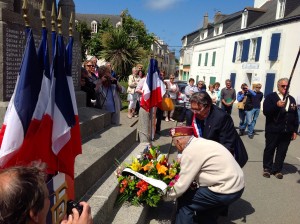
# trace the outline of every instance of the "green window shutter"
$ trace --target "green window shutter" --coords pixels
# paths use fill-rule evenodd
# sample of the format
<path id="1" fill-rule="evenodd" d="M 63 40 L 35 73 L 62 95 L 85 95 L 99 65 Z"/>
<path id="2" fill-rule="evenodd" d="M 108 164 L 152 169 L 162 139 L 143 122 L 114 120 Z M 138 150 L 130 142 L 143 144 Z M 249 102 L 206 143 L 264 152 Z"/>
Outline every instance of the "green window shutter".
<path id="1" fill-rule="evenodd" d="M 216 77 L 210 77 L 210 81 L 209 84 L 213 84 L 212 85 L 216 82 Z"/>
<path id="2" fill-rule="evenodd" d="M 207 66 L 208 60 L 208 53 L 206 53 L 205 56 L 205 62 L 204 66 Z"/>
<path id="3" fill-rule="evenodd" d="M 214 50 L 212 58 L 212 66 L 215 66 L 215 64 L 216 52 Z"/>
<path id="4" fill-rule="evenodd" d="M 201 58 L 202 54 L 199 54 L 198 62 L 198 66 L 201 66 Z"/>

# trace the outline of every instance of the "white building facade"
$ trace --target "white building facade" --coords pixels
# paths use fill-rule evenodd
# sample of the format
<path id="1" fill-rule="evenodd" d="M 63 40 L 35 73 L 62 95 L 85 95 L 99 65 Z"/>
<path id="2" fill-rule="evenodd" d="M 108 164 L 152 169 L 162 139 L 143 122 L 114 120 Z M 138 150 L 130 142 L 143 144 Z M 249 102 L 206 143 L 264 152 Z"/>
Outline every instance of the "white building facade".
<path id="1" fill-rule="evenodd" d="M 262 1 L 254 1 L 254 6 L 260 8 L 246 8 L 230 15 L 222 15 L 218 12 L 215 17 L 214 22 L 205 26 L 198 31 L 198 35 L 188 46 L 184 46 L 183 49 L 192 49 L 192 59 L 190 64 L 189 77 L 193 77 L 196 80 L 204 80 L 207 85 L 217 82 L 221 82 L 221 87 L 224 87 L 226 79 L 230 79 L 238 92 L 242 83 L 247 83 L 250 87 L 257 83 L 261 83 L 263 91 L 265 95 L 277 90 L 277 80 L 284 77 L 290 77 L 300 45 L 300 36 L 297 32 L 300 30 L 300 0 L 276 0 Z M 300 92 L 297 85 L 300 81 L 300 61 L 295 69 L 290 88 L 290 94 L 295 97 L 300 96 Z M 180 61 L 185 61 L 182 57 Z M 182 53 L 183 57 L 186 55 Z"/>

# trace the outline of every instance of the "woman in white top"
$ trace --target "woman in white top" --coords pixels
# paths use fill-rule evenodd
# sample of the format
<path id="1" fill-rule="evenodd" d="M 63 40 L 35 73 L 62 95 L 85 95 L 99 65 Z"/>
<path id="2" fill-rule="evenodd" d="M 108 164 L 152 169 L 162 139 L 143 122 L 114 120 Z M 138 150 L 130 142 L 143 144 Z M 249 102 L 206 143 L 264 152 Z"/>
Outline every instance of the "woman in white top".
<path id="1" fill-rule="evenodd" d="M 216 105 L 216 104 L 218 97 L 218 96 L 214 89 L 214 85 L 210 84 L 209 86 L 209 90 L 207 92 L 211 98 L 214 105 Z"/>
<path id="2" fill-rule="evenodd" d="M 134 116 L 138 117 L 136 116 L 138 115 L 134 115 L 138 98 L 139 96 L 136 92 L 135 94 L 135 90 L 137 86 L 137 85 L 141 78 L 140 78 L 138 74 L 138 70 L 134 67 L 132 69 L 132 73 L 128 78 L 128 87 L 127 91 L 128 95 L 127 100 L 129 101 L 128 110 L 128 118 L 130 118 L 130 119 Z"/>
<path id="3" fill-rule="evenodd" d="M 179 91 L 179 88 L 177 84 L 175 82 L 174 84 L 175 77 L 172 73 L 169 77 L 169 82 L 166 82 L 167 89 L 167 93 L 169 94 L 171 99 L 172 99 L 174 106 L 176 103 L 177 95 Z M 172 111 L 165 111 L 165 121 L 176 121 L 172 118 L 174 113 L 175 107 L 174 108 Z"/>

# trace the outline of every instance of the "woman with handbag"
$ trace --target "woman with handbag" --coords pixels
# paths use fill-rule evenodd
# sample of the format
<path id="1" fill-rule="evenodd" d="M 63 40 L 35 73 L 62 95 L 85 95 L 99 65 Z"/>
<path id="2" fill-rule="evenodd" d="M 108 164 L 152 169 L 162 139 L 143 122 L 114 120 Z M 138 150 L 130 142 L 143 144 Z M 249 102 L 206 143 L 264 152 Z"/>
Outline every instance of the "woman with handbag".
<path id="1" fill-rule="evenodd" d="M 128 78 L 128 86 L 127 93 L 128 93 L 127 97 L 127 101 L 129 101 L 128 110 L 128 117 L 130 120 L 133 116 L 136 117 L 138 116 L 136 114 L 135 116 L 135 111 L 137 103 L 138 97 L 137 93 L 135 93 L 136 88 L 140 78 L 138 74 L 138 71 L 135 66 L 132 69 L 132 73 Z"/>
<path id="2" fill-rule="evenodd" d="M 174 84 L 175 76 L 172 74 L 171 73 L 169 80 L 169 82 L 166 82 L 167 89 L 167 93 L 171 99 L 174 106 L 176 103 L 177 93 L 179 92 L 179 88 L 177 84 L 175 82 Z M 173 109 L 169 111 L 165 111 L 165 121 L 176 121 L 173 119 L 173 115 L 174 113 L 175 108 L 173 105 Z"/>

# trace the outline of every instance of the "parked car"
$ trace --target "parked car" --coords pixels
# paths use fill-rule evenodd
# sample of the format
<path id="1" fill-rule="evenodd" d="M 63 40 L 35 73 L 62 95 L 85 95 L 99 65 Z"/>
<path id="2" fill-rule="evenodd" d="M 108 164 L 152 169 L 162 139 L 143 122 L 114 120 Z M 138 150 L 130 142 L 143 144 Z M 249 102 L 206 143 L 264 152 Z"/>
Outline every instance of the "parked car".
<path id="1" fill-rule="evenodd" d="M 173 82 L 177 84 L 179 88 L 179 93 L 178 91 L 176 102 L 175 107 L 182 107 L 184 106 L 185 94 L 185 87 L 188 85 L 186 81 L 176 80 Z M 168 82 L 169 82 L 169 79 L 166 79 L 163 81 Z"/>
<path id="2" fill-rule="evenodd" d="M 188 85 L 186 81 L 178 81 L 176 82 L 179 88 L 179 92 L 178 93 L 176 102 L 176 106 L 182 107 L 184 106 L 185 96 L 185 89 L 187 85 Z"/>

